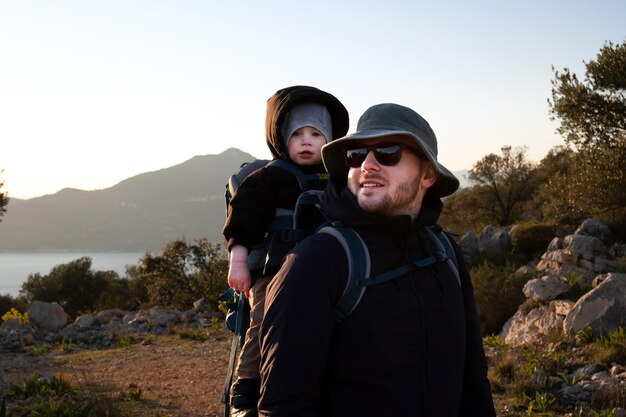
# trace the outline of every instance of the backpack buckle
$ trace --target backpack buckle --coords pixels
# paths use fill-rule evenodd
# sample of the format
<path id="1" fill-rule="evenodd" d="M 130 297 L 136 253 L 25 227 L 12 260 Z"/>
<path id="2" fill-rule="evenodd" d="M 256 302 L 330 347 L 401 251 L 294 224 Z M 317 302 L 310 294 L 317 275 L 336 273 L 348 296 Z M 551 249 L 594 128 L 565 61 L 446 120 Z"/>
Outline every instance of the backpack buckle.
<path id="1" fill-rule="evenodd" d="M 438 262 L 443 263 L 447 261 L 448 259 L 447 255 L 444 253 L 439 251 L 437 252 L 436 252 L 435 256 Z"/>

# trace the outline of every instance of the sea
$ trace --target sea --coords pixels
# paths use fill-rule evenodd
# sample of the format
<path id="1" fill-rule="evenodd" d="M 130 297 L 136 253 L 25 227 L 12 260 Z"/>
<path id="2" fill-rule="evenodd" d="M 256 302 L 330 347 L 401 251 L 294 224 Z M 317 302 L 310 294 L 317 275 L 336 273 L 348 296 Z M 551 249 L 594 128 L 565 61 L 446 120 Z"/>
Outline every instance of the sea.
<path id="1" fill-rule="evenodd" d="M 145 253 L 0 253 L 0 294 L 6 295 L 17 296 L 23 282 L 25 282 L 30 274 L 40 273 L 42 275 L 48 274 L 55 266 L 71 262 L 82 257 L 90 257 L 92 260 L 92 271 L 103 271 L 112 270 L 118 273 L 120 277 L 124 277 L 127 265 L 136 265 Z"/>

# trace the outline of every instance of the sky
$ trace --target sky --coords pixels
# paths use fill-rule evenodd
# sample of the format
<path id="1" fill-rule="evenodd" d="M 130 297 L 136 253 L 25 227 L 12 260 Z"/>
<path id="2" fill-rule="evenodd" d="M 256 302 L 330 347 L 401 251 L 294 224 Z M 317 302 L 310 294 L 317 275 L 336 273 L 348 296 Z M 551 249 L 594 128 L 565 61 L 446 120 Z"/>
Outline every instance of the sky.
<path id="1" fill-rule="evenodd" d="M 390 101 L 413 108 L 429 121 L 439 140 L 439 161 L 453 171 L 467 169 L 486 155 L 500 152 L 501 146 L 526 146 L 528 159 L 538 163 L 550 149 L 564 142 L 555 132 L 559 121 L 551 121 L 548 106 L 555 69 L 569 68 L 584 78 L 584 62 L 594 59 L 605 42 L 622 43 L 626 38 L 626 1 L 618 0 L 440 1 L 357 1 L 319 0 L 312 2 L 285 1 L 141 0 L 0 0 L 0 171 L 1 192 L 7 192 L 10 198 L 34 198 L 68 188 L 91 190 L 111 187 L 129 177 L 182 163 L 196 155 L 218 154 L 233 146 L 260 158 L 270 157 L 264 138 L 265 102 L 278 89 L 293 85 L 311 85 L 334 94 L 350 111 L 350 132 L 354 131 L 359 117 L 371 105 Z"/>

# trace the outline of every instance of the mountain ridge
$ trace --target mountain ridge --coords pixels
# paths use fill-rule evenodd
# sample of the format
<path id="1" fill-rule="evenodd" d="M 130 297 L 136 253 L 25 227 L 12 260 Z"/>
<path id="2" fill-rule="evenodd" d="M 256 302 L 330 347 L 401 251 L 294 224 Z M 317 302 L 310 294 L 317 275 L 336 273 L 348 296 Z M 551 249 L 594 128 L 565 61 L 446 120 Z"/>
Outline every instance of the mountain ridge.
<path id="1" fill-rule="evenodd" d="M 238 169 L 242 163 L 256 159 L 251 155 L 236 148 L 230 148 L 219 154 L 197 155 L 181 163 L 162 169 L 141 173 L 123 180 L 108 188 L 96 190 L 82 190 L 74 188 L 65 188 L 55 193 L 27 199 L 10 198 L 7 210 L 0 223 L 0 252 L 8 253 L 33 252 L 159 252 L 167 242 L 181 238 L 189 240 L 206 238 L 213 243 L 224 243 L 221 231 L 225 217 L 224 187 L 230 175 Z"/>

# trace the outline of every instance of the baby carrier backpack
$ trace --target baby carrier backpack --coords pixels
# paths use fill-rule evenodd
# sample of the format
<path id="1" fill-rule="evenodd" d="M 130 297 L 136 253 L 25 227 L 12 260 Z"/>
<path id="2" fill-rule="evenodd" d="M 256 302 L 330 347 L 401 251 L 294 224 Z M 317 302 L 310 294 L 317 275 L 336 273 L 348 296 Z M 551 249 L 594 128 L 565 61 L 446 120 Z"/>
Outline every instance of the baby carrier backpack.
<path id="1" fill-rule="evenodd" d="M 321 206 L 324 190 L 308 190 L 301 185 L 302 191 L 297 201 L 293 212 L 281 214 L 277 212 L 276 226 L 266 241 L 250 252 L 248 265 L 256 268 L 280 265 L 288 252 L 297 242 L 314 233 L 325 233 L 334 236 L 339 242 L 345 252 L 348 263 L 348 277 L 343 294 L 334 309 L 335 320 L 339 323 L 354 311 L 369 286 L 385 282 L 407 273 L 414 269 L 424 268 L 437 263 L 447 263 L 460 286 L 460 279 L 456 256 L 448 234 L 438 225 L 427 227 L 426 232 L 437 248 L 436 253 L 426 258 L 416 260 L 408 264 L 376 276 L 370 277 L 370 256 L 367 247 L 356 231 L 340 222 L 329 218 L 324 214 Z M 242 346 L 249 321 L 249 307 L 246 297 L 241 293 L 230 289 L 219 299 L 226 302 L 229 311 L 226 318 L 226 325 L 234 334 L 225 386 L 221 400 L 225 405 L 225 417 L 230 417 L 229 394 L 238 350 Z M 227 185 L 226 197 L 227 205 L 236 189 L 243 179 L 234 178 L 245 168 L 248 174 L 254 171 L 253 167 L 246 168 L 250 164 L 244 164 L 238 173 L 234 174 Z M 268 161 L 255 161 L 256 169 L 266 165 Z M 284 161 L 275 160 L 268 163 L 283 162 L 298 171 L 296 167 Z M 272 242 L 275 248 L 280 246 L 280 250 L 272 254 Z M 249 261 L 256 250 L 255 260 Z"/>
<path id="2" fill-rule="evenodd" d="M 247 263 L 253 279 L 266 275 L 266 271 L 275 270 L 280 266 L 284 257 L 295 244 L 304 237 L 297 234 L 293 227 L 294 211 L 278 208 L 269 226 L 266 235 L 260 243 L 251 248 Z M 229 402 L 230 388 L 238 354 L 245 340 L 245 335 L 249 324 L 250 304 L 243 294 L 231 288 L 217 300 L 224 302 L 227 308 L 226 323 L 227 328 L 233 332 L 233 337 L 225 386 L 221 400 L 225 405 L 225 417 L 230 415 Z M 309 190 L 311 181 L 328 178 L 328 174 L 305 174 L 296 166 L 284 160 L 277 159 L 271 160 L 258 159 L 241 165 L 238 171 L 231 175 L 225 187 L 225 193 L 226 211 L 228 209 L 230 202 L 239 187 L 251 173 L 266 166 L 275 166 L 284 170 L 296 178 L 302 192 Z"/>

